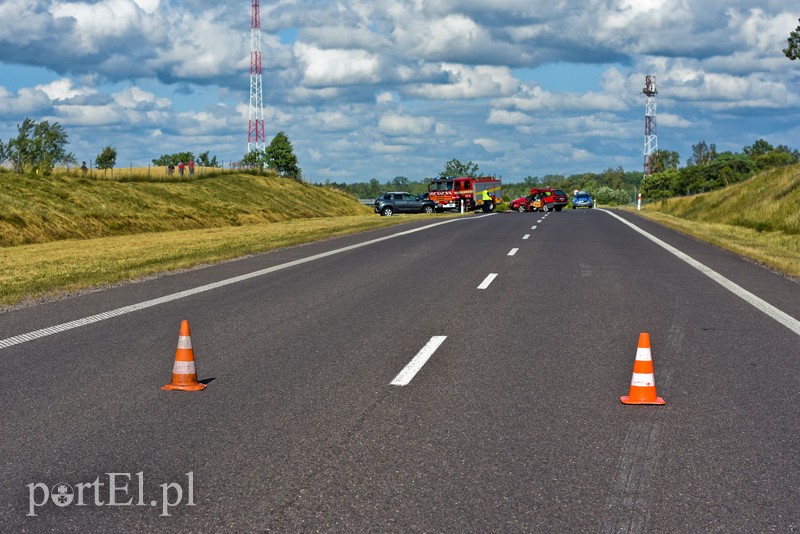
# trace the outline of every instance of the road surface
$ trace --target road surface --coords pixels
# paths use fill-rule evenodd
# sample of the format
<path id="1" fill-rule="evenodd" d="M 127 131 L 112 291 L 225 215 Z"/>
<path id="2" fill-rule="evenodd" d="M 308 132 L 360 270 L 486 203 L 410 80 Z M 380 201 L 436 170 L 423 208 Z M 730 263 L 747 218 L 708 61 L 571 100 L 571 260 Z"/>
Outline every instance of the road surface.
<path id="1" fill-rule="evenodd" d="M 729 254 L 618 210 L 473 215 L 454 220 L 424 221 L 298 247 L 0 314 L 0 531 L 387 532 L 783 532 L 800 530 L 800 302 L 797 283 Z M 650 333 L 656 384 L 666 406 L 626 406 L 618 398 L 628 393 L 640 332 Z M 207 389 L 192 393 L 160 390 L 170 380 L 180 323 L 188 319 L 198 374 Z"/>

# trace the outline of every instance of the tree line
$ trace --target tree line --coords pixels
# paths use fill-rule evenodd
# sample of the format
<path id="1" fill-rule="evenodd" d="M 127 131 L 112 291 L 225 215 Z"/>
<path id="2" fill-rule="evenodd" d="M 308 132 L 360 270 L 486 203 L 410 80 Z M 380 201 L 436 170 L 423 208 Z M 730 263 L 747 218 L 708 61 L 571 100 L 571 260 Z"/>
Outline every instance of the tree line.
<path id="1" fill-rule="evenodd" d="M 554 174 L 539 176 L 527 176 L 521 182 L 511 183 L 503 182 L 503 196 L 505 201 L 528 195 L 532 187 L 561 189 L 569 193 L 575 190 L 585 190 L 601 203 L 612 205 L 631 203 L 642 176 L 642 172 L 627 172 L 619 167 L 608 169 L 600 173 L 582 173 L 569 176 Z M 327 181 L 326 185 L 339 189 L 359 198 L 367 199 L 376 197 L 385 191 L 405 191 L 417 195 L 427 192 L 429 184 L 435 177 L 427 177 L 415 182 L 404 176 L 397 176 L 390 180 L 382 182 L 374 178 L 367 182 L 341 183 Z M 457 159 L 452 159 L 444 164 L 444 168 L 435 176 L 439 178 L 454 178 L 460 176 L 479 176 L 488 175 L 480 171 L 479 165 L 470 161 L 464 164 Z"/>
<path id="2" fill-rule="evenodd" d="M 43 175 L 50 175 L 55 167 L 78 165 L 78 161 L 74 153 L 67 151 L 68 135 L 64 127 L 57 122 L 51 124 L 48 120 L 38 122 L 28 117 L 22 123 L 17 125 L 18 135 L 6 142 L 0 141 L 0 165 L 9 162 L 16 173 L 30 172 Z M 116 166 L 117 150 L 111 145 L 107 145 L 95 157 L 95 167 L 102 170 L 112 169 Z M 166 154 L 152 160 L 153 164 L 167 166 L 171 164 L 176 165 L 181 161 L 187 162 L 194 159 L 193 152 L 180 152 L 173 154 Z M 209 156 L 209 150 L 198 155 L 196 162 L 202 166 L 220 167 L 216 156 Z M 81 169 L 86 170 L 86 161 L 81 164 Z"/>
<path id="3" fill-rule="evenodd" d="M 759 139 L 751 145 L 745 146 L 741 153 L 727 152 L 718 153 L 714 144 L 708 145 L 705 140 L 693 145 L 692 154 L 684 168 L 678 168 L 677 159 L 668 151 L 666 156 L 660 151 L 654 155 L 652 167 L 655 172 L 643 178 L 641 184 L 641 193 L 644 198 L 654 200 L 677 196 L 706 192 L 740 182 L 763 170 L 792 164 L 800 162 L 800 152 L 783 145 L 775 147 L 763 139 Z"/>

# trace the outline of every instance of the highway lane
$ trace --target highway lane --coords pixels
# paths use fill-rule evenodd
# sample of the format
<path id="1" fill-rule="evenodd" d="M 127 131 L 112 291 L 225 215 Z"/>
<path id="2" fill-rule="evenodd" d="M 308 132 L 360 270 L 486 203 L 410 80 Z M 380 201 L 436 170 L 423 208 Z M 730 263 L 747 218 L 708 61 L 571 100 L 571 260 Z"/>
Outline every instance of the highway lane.
<path id="1" fill-rule="evenodd" d="M 374 244 L 77 329 L 0 350 L 3 478 L 0 530 L 115 530 L 124 522 L 125 530 L 250 530 L 629 531 L 789 530 L 798 527 L 798 336 L 604 212 L 593 210 L 550 214 L 504 214 L 455 222 Z M 397 232 L 386 230 L 297 248 L 0 315 L 2 338 Z M 192 471 L 195 506 L 178 505 L 162 518 L 160 506 L 43 506 L 30 518 L 27 483 L 90 482 L 108 472 L 143 473 L 147 498 L 160 495 L 162 483 L 184 481 Z M 797 318 L 796 284 L 723 252 L 624 215 Z M 666 407 L 621 406 L 617 397 L 627 393 L 639 331 L 651 332 L 659 393 L 668 402 Z M 205 392 L 192 394 L 162 392 L 159 387 L 168 381 L 180 319 L 190 319 L 200 378 L 210 380 Z M 406 387 L 389 384 L 432 336 L 448 336 Z M 486 290 L 476 288 L 490 273 L 498 274 Z"/>

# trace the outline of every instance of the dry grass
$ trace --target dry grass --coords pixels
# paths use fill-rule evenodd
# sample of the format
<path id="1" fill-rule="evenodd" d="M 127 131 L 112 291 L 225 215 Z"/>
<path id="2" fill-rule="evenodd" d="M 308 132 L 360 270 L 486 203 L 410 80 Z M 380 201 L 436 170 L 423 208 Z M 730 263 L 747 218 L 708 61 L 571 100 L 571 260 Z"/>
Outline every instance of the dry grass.
<path id="1" fill-rule="evenodd" d="M 374 215 L 368 216 L 327 217 L 234 227 L 152 233 L 81 240 L 68 240 L 6 248 L 0 258 L 0 305 L 7 305 L 140 277 L 268 251 L 331 237 L 408 222 L 410 216 L 379 217 Z M 414 215 L 414 220 L 436 216 Z"/>
<path id="2" fill-rule="evenodd" d="M 68 176 L 39 177 L 2 173 L 0 177 L 0 247 L 74 239 L 83 239 L 143 233 L 245 225 L 307 218 L 333 216 L 370 215 L 373 210 L 338 190 L 299 183 L 288 178 L 232 174 L 175 181 L 124 182 Z"/>
<path id="3" fill-rule="evenodd" d="M 800 164 L 763 172 L 746 181 L 724 189 L 695 196 L 676 198 L 650 204 L 638 213 L 668 227 L 729 250 L 775 269 L 792 277 L 800 278 L 800 175 Z"/>
<path id="4" fill-rule="evenodd" d="M 306 184 L 273 175 L 262 176 L 237 173 L 227 173 L 153 179 L 134 176 L 104 180 L 62 172 L 46 178 L 0 171 L 0 305 L 8 305 L 88 288 L 267 251 L 322 239 L 405 222 L 410 218 L 431 218 L 426 215 L 379 217 L 367 206 L 339 190 Z"/>

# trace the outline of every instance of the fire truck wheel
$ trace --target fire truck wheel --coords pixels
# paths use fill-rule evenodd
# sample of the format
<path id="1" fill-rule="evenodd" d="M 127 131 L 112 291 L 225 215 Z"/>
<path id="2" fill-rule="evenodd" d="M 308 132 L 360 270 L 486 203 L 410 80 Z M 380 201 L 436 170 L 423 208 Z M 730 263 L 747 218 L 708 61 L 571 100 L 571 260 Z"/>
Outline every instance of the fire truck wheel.
<path id="1" fill-rule="evenodd" d="M 543 203 L 542 207 L 542 211 L 547 212 L 548 212 L 550 208 L 549 207 L 546 203 Z"/>
<path id="2" fill-rule="evenodd" d="M 387 206 L 388 207 L 384 207 L 381 213 L 381 215 L 386 216 L 392 216 L 393 214 L 393 210 L 392 208 Z"/>

